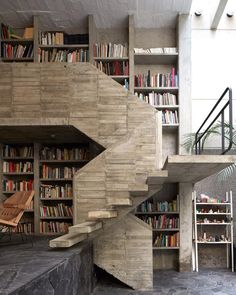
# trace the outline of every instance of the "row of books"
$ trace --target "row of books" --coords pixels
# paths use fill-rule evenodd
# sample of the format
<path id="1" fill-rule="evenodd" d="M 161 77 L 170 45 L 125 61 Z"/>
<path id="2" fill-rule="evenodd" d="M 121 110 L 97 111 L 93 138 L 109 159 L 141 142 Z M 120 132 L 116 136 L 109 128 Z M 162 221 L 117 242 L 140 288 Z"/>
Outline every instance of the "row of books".
<path id="1" fill-rule="evenodd" d="M 40 189 L 40 198 L 42 199 L 59 198 L 57 199 L 64 198 L 72 198 L 73 196 L 73 192 L 72 185 L 70 184 L 65 184 L 64 186 L 54 185 L 49 185 L 41 184 Z"/>
<path id="2" fill-rule="evenodd" d="M 72 207 L 70 206 L 68 206 L 63 203 L 59 203 L 55 206 L 41 206 L 40 209 L 40 216 L 43 217 L 72 217 L 73 215 Z"/>
<path id="3" fill-rule="evenodd" d="M 56 222 L 52 221 L 48 222 L 44 221 L 41 221 L 40 224 L 40 232 L 43 233 L 67 233 L 70 226 L 72 226 L 72 223 L 64 222 Z"/>
<path id="4" fill-rule="evenodd" d="M 113 44 L 109 42 L 110 43 L 94 43 L 93 48 L 94 57 L 100 57 L 104 58 L 113 57 L 119 58 L 128 56 L 128 45 L 126 44 Z"/>
<path id="5" fill-rule="evenodd" d="M 146 95 L 142 93 L 139 93 L 135 92 L 135 95 L 140 99 L 150 104 L 155 106 L 157 105 L 161 106 L 166 105 L 177 105 L 177 99 L 176 95 L 170 93 L 166 93 L 160 94 L 161 93 L 156 93 L 153 91 Z"/>
<path id="6" fill-rule="evenodd" d="M 177 48 L 175 47 L 166 47 L 162 48 L 163 47 L 159 48 L 146 48 L 148 49 L 140 48 L 134 48 L 134 53 L 143 54 L 164 54 L 162 53 L 167 54 L 176 54 L 177 52 Z"/>
<path id="7" fill-rule="evenodd" d="M 34 226 L 33 222 L 22 222 L 20 223 L 19 223 L 16 229 L 16 232 L 27 233 L 33 233 L 34 231 Z"/>
<path id="8" fill-rule="evenodd" d="M 1 37 L 3 40 L 6 39 L 32 39 L 33 37 L 33 27 L 26 27 L 24 30 L 23 37 L 20 36 L 14 32 L 13 28 L 2 23 L 1 26 Z"/>
<path id="9" fill-rule="evenodd" d="M 177 87 L 178 85 L 178 77 L 175 73 L 175 68 L 172 68 L 171 73 L 162 73 L 152 74 L 151 76 L 151 72 L 149 69 L 147 74 L 141 74 L 135 75 L 134 80 L 135 87 Z"/>
<path id="10" fill-rule="evenodd" d="M 4 43 L 2 47 L 2 57 L 5 58 L 33 58 L 34 51 L 33 48 L 33 44 L 22 45 L 20 44 L 15 44 L 15 45 Z"/>
<path id="11" fill-rule="evenodd" d="M 15 172 L 16 173 L 20 173 L 24 172 L 25 173 L 29 172 L 33 172 L 33 163 L 28 161 L 26 162 L 21 162 L 23 161 L 17 162 L 7 161 L 3 161 L 3 173 L 11 173 Z"/>
<path id="12" fill-rule="evenodd" d="M 179 228 L 179 218 L 175 217 L 169 217 L 166 215 L 162 215 L 158 216 L 142 216 L 139 218 L 148 224 L 151 225 L 153 229 L 168 229 Z"/>
<path id="13" fill-rule="evenodd" d="M 108 75 L 120 76 L 121 75 L 129 75 L 129 62 L 127 61 L 115 61 L 109 62 L 95 61 L 95 66 L 100 70 L 103 72 Z"/>
<path id="14" fill-rule="evenodd" d="M 64 33 L 62 32 L 40 32 L 39 35 L 39 44 L 44 45 L 63 45 L 64 43 Z"/>
<path id="15" fill-rule="evenodd" d="M 159 247 L 179 247 L 179 231 L 178 233 L 172 234 L 158 234 L 155 239 L 154 241 L 154 245 L 152 246 Z"/>
<path id="16" fill-rule="evenodd" d="M 24 180 L 18 181 L 20 180 L 3 180 L 3 191 L 11 192 L 14 191 L 28 191 L 33 190 L 33 180 L 26 181 Z"/>
<path id="17" fill-rule="evenodd" d="M 143 202 L 139 207 L 138 213 L 139 212 L 145 213 L 150 212 L 178 212 L 179 210 L 179 198 L 177 195 L 177 199 L 169 202 L 165 201 L 162 201 L 154 203 L 154 201 L 152 200 Z"/>
<path id="18" fill-rule="evenodd" d="M 48 147 L 44 147 L 40 152 L 40 158 L 43 160 L 88 160 L 89 158 L 89 152 L 88 148 L 66 148 Z"/>
<path id="19" fill-rule="evenodd" d="M 162 123 L 165 124 L 178 124 L 179 122 L 178 118 L 178 114 L 177 110 L 172 111 L 170 110 L 163 110 L 162 113 Z"/>
<path id="20" fill-rule="evenodd" d="M 44 164 L 45 165 L 42 165 L 40 173 L 40 177 L 46 179 L 71 179 L 75 173 L 78 169 L 77 167 L 51 167 Z"/>
<path id="21" fill-rule="evenodd" d="M 41 32 L 39 35 L 39 44 L 44 45 L 61 45 L 80 44 L 88 44 L 89 42 L 89 38 L 88 34 L 67 34 L 63 32 L 52 32 L 48 31 L 50 32 Z"/>
<path id="22" fill-rule="evenodd" d="M 38 54 L 38 62 L 43 62 L 41 63 L 48 62 L 66 62 L 70 63 L 75 62 L 88 62 L 89 60 L 89 53 L 88 49 L 83 49 L 70 50 L 72 49 L 63 50 L 55 48 L 51 49 L 40 49 L 39 47 Z"/>
<path id="23" fill-rule="evenodd" d="M 33 157 L 33 147 L 31 146 L 25 146 L 21 147 L 19 146 L 17 147 L 9 145 L 4 145 L 3 150 L 3 157 Z"/>
<path id="24" fill-rule="evenodd" d="M 161 202 L 158 202 L 157 205 L 157 211 L 164 212 L 178 212 L 179 210 L 179 198 L 177 195 L 177 199 L 170 202 L 165 201 Z"/>

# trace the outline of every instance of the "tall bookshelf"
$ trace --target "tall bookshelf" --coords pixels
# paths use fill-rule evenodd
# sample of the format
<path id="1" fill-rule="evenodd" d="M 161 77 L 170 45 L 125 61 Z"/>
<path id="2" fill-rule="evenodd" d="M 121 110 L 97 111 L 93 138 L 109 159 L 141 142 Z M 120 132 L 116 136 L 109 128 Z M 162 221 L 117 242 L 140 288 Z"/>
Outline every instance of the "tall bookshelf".
<path id="1" fill-rule="evenodd" d="M 0 163 L 1 165 L 0 177 L 1 185 L 0 191 L 2 196 L 1 201 L 3 201 L 8 197 L 18 191 L 22 191 L 35 190 L 35 197 L 30 207 L 25 211 L 23 221 L 21 225 L 26 232 L 47 235 L 52 235 L 64 233 L 68 232 L 68 227 L 73 224 L 73 176 L 80 168 L 87 164 L 93 155 L 90 151 L 90 142 L 83 142 L 85 143 L 45 144 L 36 143 L 32 144 L 11 144 L 5 143 L 0 145 L 1 151 Z"/>
<path id="2" fill-rule="evenodd" d="M 226 193 L 226 198 L 221 198 L 217 197 L 213 198 L 205 195 L 206 194 L 201 194 L 201 196 L 197 196 L 195 191 L 193 197 L 193 236 L 195 271 L 199 271 L 199 247 L 213 247 L 217 245 L 222 247 L 221 252 L 225 250 L 227 267 L 234 271 L 234 262 L 233 239 L 233 214 L 232 191 Z"/>
<path id="3" fill-rule="evenodd" d="M 179 256 L 178 254 L 180 246 L 180 219 L 179 196 L 175 194 L 177 192 L 175 183 L 169 186 L 164 184 L 163 189 L 158 193 L 148 200 L 144 202 L 136 209 L 135 214 L 136 216 L 148 224 L 152 227 L 153 235 L 153 248 L 154 268 L 163 269 L 161 268 L 167 269 L 172 268 L 177 269 Z"/>
<path id="4" fill-rule="evenodd" d="M 1 174 L 2 178 L 1 189 L 3 197 L 3 200 L 6 199 L 13 194 L 18 191 L 28 191 L 34 189 L 34 150 L 33 145 L 15 145 L 1 144 Z M 30 205 L 28 209 L 26 209 L 21 223 L 18 228 L 21 232 L 23 230 L 28 233 L 34 233 L 34 199 Z"/>
<path id="5" fill-rule="evenodd" d="M 40 150 L 39 165 L 39 185 L 40 207 L 40 232 L 46 234 L 63 233 L 68 231 L 68 227 L 72 225 L 73 221 L 73 177 L 76 172 L 90 160 L 89 147 L 86 145 L 59 145 L 55 146 L 48 145 L 50 146 L 42 146 Z"/>

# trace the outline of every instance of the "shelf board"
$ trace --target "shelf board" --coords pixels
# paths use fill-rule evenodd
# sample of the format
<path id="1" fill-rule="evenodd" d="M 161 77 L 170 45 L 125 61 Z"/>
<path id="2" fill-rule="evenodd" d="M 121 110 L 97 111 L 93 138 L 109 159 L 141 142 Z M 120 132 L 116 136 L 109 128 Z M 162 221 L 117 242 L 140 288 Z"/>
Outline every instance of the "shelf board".
<path id="1" fill-rule="evenodd" d="M 168 92 L 176 94 L 178 93 L 178 89 L 180 88 L 176 87 L 134 87 L 134 92 L 150 92 L 155 91 L 153 92 L 161 93 Z"/>
<path id="2" fill-rule="evenodd" d="M 29 61 L 31 62 L 32 61 L 33 63 L 34 59 L 34 58 L 25 57 L 19 58 L 6 58 L 2 57 L 1 60 L 4 62 L 29 62 Z"/>
<path id="3" fill-rule="evenodd" d="M 71 201 L 74 199 L 72 198 L 40 198 L 41 201 L 67 201 L 67 200 Z"/>
<path id="4" fill-rule="evenodd" d="M 106 61 L 104 62 L 113 61 L 125 61 L 130 59 L 127 57 L 94 57 L 94 60 L 97 61 Z"/>
<path id="5" fill-rule="evenodd" d="M 63 235 L 67 233 L 68 232 L 40 232 L 40 236 L 41 235 L 56 236 Z"/>
<path id="6" fill-rule="evenodd" d="M 154 65 L 152 64 L 169 65 L 173 65 L 177 63 L 178 57 L 178 53 L 171 53 L 173 54 L 165 53 L 134 53 L 134 64 L 138 64 L 143 65 L 149 64 Z"/>
<path id="7" fill-rule="evenodd" d="M 173 228 L 165 229 L 167 228 L 163 229 L 153 229 L 154 232 L 162 232 L 165 231 L 163 232 L 167 231 L 165 232 L 174 231 L 179 231 L 179 228 Z"/>
<path id="8" fill-rule="evenodd" d="M 70 163 L 87 163 L 90 161 L 88 160 L 40 160 L 40 163 L 59 163 L 63 164 Z"/>
<path id="9" fill-rule="evenodd" d="M 197 244 L 231 244 L 231 242 L 227 241 L 215 242 L 211 242 L 197 241 Z"/>
<path id="10" fill-rule="evenodd" d="M 177 250 L 180 248 L 178 247 L 157 247 L 153 246 L 153 250 Z"/>
<path id="11" fill-rule="evenodd" d="M 172 215 L 177 214 L 175 215 L 179 214 L 179 211 L 175 211 L 167 212 L 155 211 L 157 212 L 135 212 L 136 215 Z"/>
<path id="12" fill-rule="evenodd" d="M 20 39 L 2 39 L 1 42 L 4 43 L 18 43 L 16 44 L 20 43 L 18 44 L 23 43 L 31 43 L 35 40 L 32 38 L 26 39 L 22 38 Z"/>
<path id="13" fill-rule="evenodd" d="M 178 123 L 174 124 L 162 124 L 162 127 L 167 129 L 168 128 L 176 129 L 180 126 L 179 125 Z"/>
<path id="14" fill-rule="evenodd" d="M 231 215 L 231 213 L 196 213 L 196 215 Z"/>
<path id="15" fill-rule="evenodd" d="M 196 205 L 208 205 L 212 206 L 210 205 L 219 206 L 224 206 L 229 205 L 229 206 L 232 204 L 228 203 L 209 203 L 203 202 L 205 203 L 202 202 L 200 203 L 196 203 Z"/>
<path id="16" fill-rule="evenodd" d="M 223 223 L 222 222 L 220 223 L 215 223 L 211 222 L 213 223 L 197 223 L 197 225 L 231 225 L 231 223 L 225 223 L 227 222 Z"/>
<path id="17" fill-rule="evenodd" d="M 52 179 L 44 178 L 40 178 L 40 181 L 47 182 L 55 182 L 60 181 L 58 182 L 63 181 L 61 182 L 65 181 L 63 182 L 68 181 L 73 181 L 73 179 L 71 178 L 58 178 L 60 179 L 56 178 L 57 179 L 50 178 Z"/>
<path id="18" fill-rule="evenodd" d="M 127 75 L 107 75 L 110 77 L 115 80 L 122 80 L 129 79 L 129 76 Z"/>
<path id="19" fill-rule="evenodd" d="M 70 220 L 74 218 L 72 217 L 40 217 L 41 220 L 59 220 L 63 219 L 64 220 L 69 219 Z"/>
<path id="20" fill-rule="evenodd" d="M 34 175 L 34 173 L 32 172 L 3 172 L 3 175 L 7 176 L 16 175 Z"/>
<path id="21" fill-rule="evenodd" d="M 20 160 L 25 161 L 31 160 L 35 160 L 34 159 L 33 157 L 3 157 L 2 160 L 4 160 L 9 161 L 7 160 L 13 161 L 18 160 L 16 161 Z"/>
<path id="22" fill-rule="evenodd" d="M 39 48 L 51 49 L 52 48 L 65 49 L 69 48 L 68 49 L 85 48 L 88 48 L 89 46 L 89 44 L 64 44 L 60 45 L 39 45 Z"/>
<path id="23" fill-rule="evenodd" d="M 164 110 L 168 109 L 172 109 L 176 110 L 179 109 L 179 105 L 151 105 L 157 109 L 163 110 L 164 108 Z"/>

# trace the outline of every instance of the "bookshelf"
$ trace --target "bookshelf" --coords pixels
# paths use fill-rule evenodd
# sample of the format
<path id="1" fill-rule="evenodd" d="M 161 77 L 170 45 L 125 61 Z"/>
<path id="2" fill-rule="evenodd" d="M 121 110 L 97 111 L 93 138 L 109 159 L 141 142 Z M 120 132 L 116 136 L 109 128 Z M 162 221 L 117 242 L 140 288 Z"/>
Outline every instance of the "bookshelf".
<path id="1" fill-rule="evenodd" d="M 151 226 L 153 231 L 153 250 L 161 250 L 165 249 L 169 250 L 172 249 L 174 250 L 179 249 L 179 229 L 180 225 L 179 218 L 179 200 L 178 195 L 175 200 L 169 201 L 158 201 L 154 199 L 146 201 L 140 205 L 135 213 L 137 217 L 138 217 L 145 222 Z"/>
<path id="2" fill-rule="evenodd" d="M 193 216 L 194 214 L 193 223 L 193 238 L 195 266 L 194 267 L 198 273 L 199 267 L 199 247 L 213 247 L 217 245 L 221 245 L 222 247 L 226 247 L 226 256 L 227 266 L 229 269 L 231 264 L 232 273 L 234 270 L 233 243 L 233 212 L 232 195 L 232 191 L 227 192 L 225 198 L 214 197 L 215 198 L 202 194 L 200 196 L 196 196 L 196 192 L 194 192 L 193 197 Z"/>
<path id="3" fill-rule="evenodd" d="M 15 30 L 9 26 L 2 23 L 1 24 L 0 42 L 1 52 L 1 61 L 4 62 L 33 62 L 34 60 L 34 45 L 33 32 L 33 28 L 29 28 L 19 29 L 15 32 Z"/>
<path id="4" fill-rule="evenodd" d="M 40 213 L 40 233 L 47 234 L 60 234 L 68 231 L 68 227 L 72 225 L 73 221 L 73 175 L 84 165 L 90 160 L 89 147 L 86 145 L 56 145 L 51 145 L 45 146 L 41 146 L 39 160 L 39 199 L 40 203 L 39 207 Z"/>
<path id="5" fill-rule="evenodd" d="M 33 145 L 15 145 L 1 144 L 1 168 L 2 186 L 1 190 L 4 200 L 13 194 L 18 191 L 28 191 L 34 189 L 34 150 Z M 22 221 L 16 230 L 24 231 L 27 233 L 34 233 L 34 199 L 28 208 L 25 212 Z"/>

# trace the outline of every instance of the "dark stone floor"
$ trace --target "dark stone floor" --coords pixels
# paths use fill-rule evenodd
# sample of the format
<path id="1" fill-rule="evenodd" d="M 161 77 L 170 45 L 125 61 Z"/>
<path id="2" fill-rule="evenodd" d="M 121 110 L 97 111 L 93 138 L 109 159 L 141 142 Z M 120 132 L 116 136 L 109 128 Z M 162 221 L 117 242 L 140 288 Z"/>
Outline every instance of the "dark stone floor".
<path id="1" fill-rule="evenodd" d="M 94 285 L 92 253 L 92 245 L 89 243 L 83 243 L 67 250 L 53 250 L 48 247 L 48 243 L 49 239 L 35 237 L 33 248 L 30 242 L 24 243 L 16 238 L 12 242 L 3 244 L 1 240 L 0 245 L 0 295 L 63 295 L 71 295 L 75 294 L 82 295 L 89 295 L 93 289 Z"/>
<path id="2" fill-rule="evenodd" d="M 231 272 L 227 270 L 202 270 L 197 273 L 194 272 L 190 273 L 181 273 L 174 271 L 154 271 L 154 291 L 138 292 L 133 290 L 123 285 L 117 281 L 109 279 L 103 279 L 99 281 L 99 283 L 95 289 L 93 295 L 170 295 L 174 294 L 179 295 L 213 295 L 211 294 L 220 295 L 236 295 L 236 274 Z"/>

